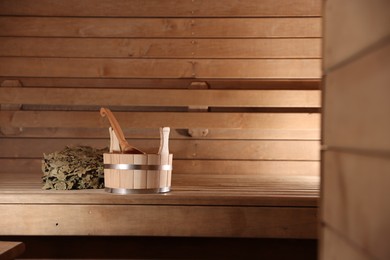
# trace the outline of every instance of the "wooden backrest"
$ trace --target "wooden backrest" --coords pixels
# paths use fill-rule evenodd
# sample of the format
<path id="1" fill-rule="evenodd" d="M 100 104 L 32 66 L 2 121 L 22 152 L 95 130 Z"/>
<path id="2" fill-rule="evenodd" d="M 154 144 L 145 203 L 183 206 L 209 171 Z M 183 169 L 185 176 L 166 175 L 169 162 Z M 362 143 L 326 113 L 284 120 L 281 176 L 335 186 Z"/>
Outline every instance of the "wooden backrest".
<path id="1" fill-rule="evenodd" d="M 66 145 L 84 144 L 101 147 L 108 146 L 108 122 L 99 116 L 98 109 L 102 106 L 111 107 L 125 131 L 128 142 L 148 152 L 157 152 L 160 126 L 172 127 L 170 149 L 174 156 L 174 174 L 318 174 L 320 109 L 319 87 L 321 56 L 321 0 L 242 1 L 146 1 L 141 4 L 137 1 L 29 1 L 16 1 L 0 1 L 0 8 L 0 120 L 0 172 L 40 172 L 40 161 L 42 154 L 62 149 Z"/>

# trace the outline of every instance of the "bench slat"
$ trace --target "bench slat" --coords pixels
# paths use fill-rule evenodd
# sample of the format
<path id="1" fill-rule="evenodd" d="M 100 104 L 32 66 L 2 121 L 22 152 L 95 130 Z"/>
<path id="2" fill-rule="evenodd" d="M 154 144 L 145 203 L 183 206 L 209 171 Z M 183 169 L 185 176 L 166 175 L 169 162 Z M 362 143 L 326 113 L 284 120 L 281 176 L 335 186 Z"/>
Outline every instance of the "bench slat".
<path id="1" fill-rule="evenodd" d="M 95 17 L 105 16 L 112 17 L 215 17 L 247 17 L 282 16 L 321 16 L 321 2 L 309 0 L 281 0 L 277 1 L 271 0 L 248 0 L 244 1 L 230 0 L 224 0 L 224 4 L 212 1 L 205 0 L 189 1 L 175 1 L 175 2 L 164 0 L 151 0 L 145 1 L 133 0 L 116 0 L 114 6 L 111 1 L 82 0 L 84 1 L 74 0 L 61 1 L 41 0 L 23 0 L 21 5 L 19 0 L 2 0 L 0 7 L 0 14 L 4 15 L 43 16 L 79 16 L 86 17 L 90 16 Z M 238 4 L 240 8 L 235 8 Z M 160 7 L 164 4 L 164 8 Z"/>
<path id="2" fill-rule="evenodd" d="M 287 177 L 292 175 L 297 176 L 319 176 L 320 165 L 319 161 L 278 161 L 230 160 L 192 160 L 186 159 L 184 160 L 176 159 L 173 161 L 174 175 L 179 174 L 217 175 L 234 175 L 238 177 L 245 175 L 266 175 L 285 176 Z M 42 175 L 41 170 L 42 158 L 15 158 L 13 159 L 0 159 L 0 174 L 12 173 L 16 176 L 21 176 L 17 174 L 29 173 L 33 175 Z"/>
<path id="3" fill-rule="evenodd" d="M 178 112 L 114 112 L 115 116 L 118 120 L 124 129 L 158 128 L 162 125 L 169 125 L 172 129 L 179 128 L 215 128 L 238 129 L 260 129 L 273 131 L 282 130 L 319 130 L 320 114 L 294 113 L 216 113 Z M 109 124 L 106 120 L 101 117 L 98 111 L 91 112 L 61 111 L 2 111 L 0 114 L 0 122 L 11 127 L 49 127 L 72 128 L 107 128 Z"/>
<path id="4" fill-rule="evenodd" d="M 319 79 L 321 75 L 320 65 L 321 59 L 225 59 L 221 60 L 217 59 L 114 59 L 96 58 L 92 59 L 86 58 L 37 58 L 15 57 L 0 57 L 0 74 L 4 76 L 13 77 L 64 77 L 95 78 L 185 78 L 202 79 L 206 78 L 227 79 L 251 78 L 256 79 Z"/>
<path id="5" fill-rule="evenodd" d="M 252 160 L 295 160 L 314 161 L 319 160 L 319 141 L 273 140 L 258 140 L 254 141 L 230 140 L 170 140 L 170 149 L 175 156 L 175 159 L 191 159 Z M 95 147 L 108 147 L 109 143 L 109 139 L 45 139 L 35 138 L 31 139 L 17 138 L 0 138 L 0 157 L 4 157 L 41 158 L 43 154 L 61 150 L 66 146 L 79 145 L 89 145 Z M 157 153 L 159 144 L 158 140 L 133 139 L 128 141 L 133 145 L 148 153 Z"/>
<path id="6" fill-rule="evenodd" d="M 178 89 L 151 89 L 147 90 L 139 89 L 91 89 L 87 88 L 83 89 L 77 88 L 22 88 L 0 87 L 0 103 L 4 104 L 65 105 L 108 106 L 180 106 L 184 107 L 193 106 L 228 107 L 281 107 L 316 108 L 320 107 L 321 92 L 317 90 L 212 90 L 190 89 L 186 90 Z"/>
<path id="7" fill-rule="evenodd" d="M 317 17 L 295 18 L 188 18 L 113 18 L 86 18 L 64 17 L 19 17 L 5 16 L 0 18 L 1 29 L 0 36 L 70 37 L 125 37 L 136 38 L 140 37 L 163 38 L 236 38 L 280 37 L 293 38 L 321 37 L 321 18 Z"/>
<path id="8" fill-rule="evenodd" d="M 317 38 L 277 39 L 168 39 L 149 39 L 87 38 L 48 38 L 12 37 L 4 37 L 0 39 L 0 56 L 48 57 L 63 57 L 122 58 L 225 58 L 242 58 L 246 59 L 263 58 L 321 58 L 321 39 Z"/>

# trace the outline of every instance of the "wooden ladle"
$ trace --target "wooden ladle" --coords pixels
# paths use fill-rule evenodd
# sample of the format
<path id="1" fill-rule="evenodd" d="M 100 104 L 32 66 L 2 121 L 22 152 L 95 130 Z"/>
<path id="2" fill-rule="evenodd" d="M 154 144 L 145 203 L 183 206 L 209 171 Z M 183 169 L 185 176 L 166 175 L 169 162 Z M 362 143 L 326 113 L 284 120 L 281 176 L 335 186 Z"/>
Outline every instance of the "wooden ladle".
<path id="1" fill-rule="evenodd" d="M 101 116 L 103 117 L 107 116 L 111 126 L 115 133 L 118 139 L 119 143 L 122 153 L 135 154 L 144 154 L 144 152 L 130 145 L 125 138 L 122 130 L 118 122 L 113 114 L 110 109 L 106 108 L 101 108 L 100 111 Z"/>

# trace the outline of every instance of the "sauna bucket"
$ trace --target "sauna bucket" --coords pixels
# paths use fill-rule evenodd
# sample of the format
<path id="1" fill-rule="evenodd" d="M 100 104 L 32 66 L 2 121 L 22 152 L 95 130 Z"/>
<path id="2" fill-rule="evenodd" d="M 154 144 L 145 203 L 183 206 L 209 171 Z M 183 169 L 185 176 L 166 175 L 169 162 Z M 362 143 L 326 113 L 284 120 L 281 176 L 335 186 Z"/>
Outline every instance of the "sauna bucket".
<path id="1" fill-rule="evenodd" d="M 104 174 L 105 190 L 110 193 L 121 194 L 134 194 L 157 193 L 165 193 L 170 191 L 172 170 L 172 164 L 173 154 L 133 154 L 111 153 L 103 153 L 104 167 Z"/>

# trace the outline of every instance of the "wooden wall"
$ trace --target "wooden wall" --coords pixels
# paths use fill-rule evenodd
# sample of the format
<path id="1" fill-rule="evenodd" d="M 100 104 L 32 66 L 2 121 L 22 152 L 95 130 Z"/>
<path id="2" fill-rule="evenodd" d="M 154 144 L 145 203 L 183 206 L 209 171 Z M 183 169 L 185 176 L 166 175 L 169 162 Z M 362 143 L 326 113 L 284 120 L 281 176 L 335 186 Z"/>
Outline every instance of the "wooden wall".
<path id="1" fill-rule="evenodd" d="M 325 77 L 323 143 L 324 147 L 323 158 L 322 189 L 322 224 L 321 259 L 390 259 L 389 239 L 390 235 L 390 206 L 389 202 L 390 162 L 390 33 L 390 1 L 363 1 L 329 0 L 325 2 L 324 69 Z"/>
<path id="2" fill-rule="evenodd" d="M 108 145 L 108 122 L 101 118 L 97 111 L 100 106 L 108 106 L 115 112 L 130 143 L 148 152 L 156 152 L 159 144 L 158 126 L 172 127 L 170 148 L 174 155 L 174 174 L 290 174 L 317 175 L 319 168 L 319 152 L 320 96 L 319 89 L 321 57 L 321 0 L 233 0 L 219 1 L 197 0 L 188 1 L 158 0 L 143 1 L 135 0 L 100 1 L 82 0 L 0 0 L 0 128 L 0 172 L 29 172 L 40 174 L 40 162 L 42 154 L 62 149 L 65 145 L 82 144 L 102 147 Z"/>

